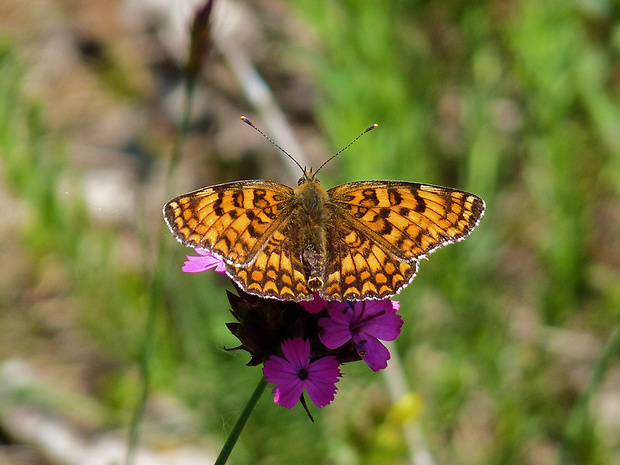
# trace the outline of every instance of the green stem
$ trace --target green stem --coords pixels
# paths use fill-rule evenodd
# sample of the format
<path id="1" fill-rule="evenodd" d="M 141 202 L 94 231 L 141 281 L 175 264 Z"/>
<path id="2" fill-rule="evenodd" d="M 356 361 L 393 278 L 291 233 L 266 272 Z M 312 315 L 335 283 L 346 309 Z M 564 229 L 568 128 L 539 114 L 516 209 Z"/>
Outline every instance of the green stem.
<path id="1" fill-rule="evenodd" d="M 180 122 L 178 136 L 175 141 L 173 148 L 167 175 L 166 192 L 167 196 L 170 196 L 174 189 L 174 183 L 181 157 L 181 148 L 187 134 L 188 134 L 191 120 L 192 107 L 195 84 L 195 82 L 188 78 L 185 84 L 185 99 L 182 116 Z"/>
<path id="2" fill-rule="evenodd" d="M 135 454 L 140 437 L 140 425 L 151 386 L 151 362 L 154 350 L 155 324 L 158 308 L 162 301 L 164 285 L 168 268 L 166 266 L 168 253 L 167 244 L 164 234 L 165 228 L 162 220 L 157 235 L 157 253 L 154 265 L 154 271 L 151 275 L 149 286 L 149 297 L 144 339 L 142 343 L 140 363 L 141 381 L 140 397 L 130 425 L 128 449 L 125 462 L 126 465 L 133 465 L 135 458 Z M 166 193 L 167 197 L 171 196 L 178 166 L 181 158 L 181 148 L 189 130 L 194 89 L 194 81 L 187 79 L 185 87 L 185 98 L 182 118 L 179 126 L 166 176 Z M 148 235 L 144 229 L 141 232 L 144 256 L 148 256 Z M 143 218 L 142 225 L 147 224 Z"/>
<path id="3" fill-rule="evenodd" d="M 265 388 L 267 383 L 264 377 L 261 378 L 253 393 L 241 414 L 223 447 L 214 465 L 223 465 L 225 464 L 241 433 L 248 419 L 255 407 Z"/>
<path id="4" fill-rule="evenodd" d="M 145 338 L 143 342 L 140 361 L 140 368 L 142 381 L 141 386 L 140 395 L 137 406 L 131 421 L 129 433 L 129 444 L 125 464 L 129 465 L 133 464 L 135 460 L 135 455 L 140 437 L 140 425 L 146 403 L 150 389 L 151 379 L 150 362 L 152 351 L 154 327 L 156 308 L 154 305 L 149 305 L 145 330 Z"/>

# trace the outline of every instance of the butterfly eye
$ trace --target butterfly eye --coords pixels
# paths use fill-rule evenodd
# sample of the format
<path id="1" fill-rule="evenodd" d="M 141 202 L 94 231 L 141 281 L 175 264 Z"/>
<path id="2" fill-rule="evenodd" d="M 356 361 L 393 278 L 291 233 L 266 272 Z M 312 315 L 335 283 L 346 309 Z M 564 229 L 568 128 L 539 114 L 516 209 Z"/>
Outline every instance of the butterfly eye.
<path id="1" fill-rule="evenodd" d="M 299 186 L 305 182 L 306 180 L 306 178 L 305 177 L 301 177 L 297 182 L 298 187 Z"/>

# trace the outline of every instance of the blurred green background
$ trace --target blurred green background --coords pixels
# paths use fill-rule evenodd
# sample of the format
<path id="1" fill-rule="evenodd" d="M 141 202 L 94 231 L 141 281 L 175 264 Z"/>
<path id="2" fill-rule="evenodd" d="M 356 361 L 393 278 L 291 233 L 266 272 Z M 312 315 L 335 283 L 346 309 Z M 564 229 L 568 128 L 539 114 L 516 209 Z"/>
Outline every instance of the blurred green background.
<path id="1" fill-rule="evenodd" d="M 212 32 L 215 42 L 195 85 L 188 133 L 180 138 L 190 17 L 198 2 L 1 0 L 0 19 L 0 463 L 75 464 L 23 425 L 28 414 L 39 412 L 91 446 L 100 435 L 113 434 L 123 445 L 144 385 L 144 360 L 148 363 L 149 394 L 141 421 L 140 446 L 160 455 L 191 448 L 216 454 L 260 377 L 260 369 L 245 367 L 248 354 L 223 351 L 236 343 L 223 324 L 232 319 L 224 290 L 233 286 L 211 274 L 187 275 L 180 272 L 186 250 L 164 228 L 160 208 L 171 196 L 210 184 L 247 178 L 274 179 L 294 186 L 296 179 L 275 149 L 237 119 L 244 113 L 279 142 L 284 137 L 270 121 L 271 103 L 250 98 L 251 75 L 235 72 L 240 56 L 257 69 L 315 168 L 373 122 L 380 125 L 326 167 L 321 178 L 325 186 L 363 179 L 399 179 L 445 185 L 475 192 L 487 201 L 487 213 L 468 241 L 440 250 L 421 264 L 418 277 L 399 297 L 405 325 L 394 352 L 399 362 L 382 377 L 361 364 L 346 364 L 336 400 L 325 409 L 313 409 L 314 425 L 299 406 L 288 412 L 264 394 L 230 459 L 235 464 L 620 464 L 620 6 L 614 1 L 406 1 L 216 1 Z M 386 386 L 397 376 L 404 376 L 409 396 L 395 404 Z M 169 160 L 181 140 L 181 162 L 171 175 Z M 170 459 L 166 463 L 210 463 L 202 458 Z"/>

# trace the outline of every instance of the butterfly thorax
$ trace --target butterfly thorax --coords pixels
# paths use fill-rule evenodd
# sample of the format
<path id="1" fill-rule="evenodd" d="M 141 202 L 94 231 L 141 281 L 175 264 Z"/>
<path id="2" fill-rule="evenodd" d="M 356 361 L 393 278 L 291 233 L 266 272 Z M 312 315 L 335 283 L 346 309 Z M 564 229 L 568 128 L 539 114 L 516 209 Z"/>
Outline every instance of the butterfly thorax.
<path id="1" fill-rule="evenodd" d="M 305 175 L 299 187 L 295 189 L 294 196 L 298 214 L 293 219 L 294 227 L 300 247 L 301 254 L 299 258 L 303 266 L 307 280 L 307 284 L 310 290 L 315 291 L 321 289 L 324 283 L 326 248 L 326 226 L 331 219 L 329 209 L 325 207 L 330 201 L 328 194 L 318 181 Z"/>

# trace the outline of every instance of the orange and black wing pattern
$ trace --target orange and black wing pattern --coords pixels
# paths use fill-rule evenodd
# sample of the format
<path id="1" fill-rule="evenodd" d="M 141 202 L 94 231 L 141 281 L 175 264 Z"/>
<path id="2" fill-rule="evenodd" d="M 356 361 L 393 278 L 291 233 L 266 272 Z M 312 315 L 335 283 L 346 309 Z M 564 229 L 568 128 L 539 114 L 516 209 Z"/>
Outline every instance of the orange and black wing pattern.
<path id="1" fill-rule="evenodd" d="M 341 185 L 328 190 L 334 221 L 329 225 L 328 236 L 332 238 L 334 246 L 327 264 L 327 278 L 324 292 L 326 296 L 354 300 L 369 298 L 384 298 L 395 294 L 412 280 L 417 270 L 417 261 L 439 247 L 464 239 L 478 223 L 484 212 L 485 206 L 483 200 L 473 194 L 458 190 L 425 184 L 391 181 L 363 181 Z"/>
<path id="2" fill-rule="evenodd" d="M 266 181 L 238 181 L 200 189 L 173 199 L 164 206 L 164 217 L 174 236 L 185 245 L 205 249 L 219 256 L 227 263 L 234 266 L 246 266 L 256 259 L 258 253 L 276 230 L 280 229 L 290 214 L 290 199 L 293 189 L 283 184 Z"/>

